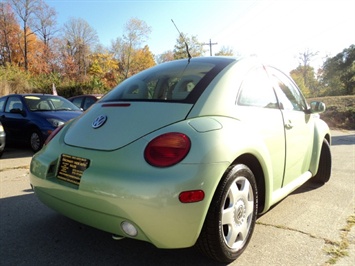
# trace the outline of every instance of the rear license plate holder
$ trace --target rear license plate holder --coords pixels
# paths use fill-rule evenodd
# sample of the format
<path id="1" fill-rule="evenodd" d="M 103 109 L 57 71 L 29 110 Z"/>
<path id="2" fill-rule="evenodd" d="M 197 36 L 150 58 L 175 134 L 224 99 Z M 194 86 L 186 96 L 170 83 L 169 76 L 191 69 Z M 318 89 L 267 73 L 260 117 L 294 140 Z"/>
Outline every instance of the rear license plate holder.
<path id="1" fill-rule="evenodd" d="M 81 178 L 85 170 L 89 167 L 90 163 L 90 160 L 85 158 L 78 157 L 66 154 L 62 154 L 60 160 L 58 169 L 57 174 L 57 178 L 59 179 L 76 185 L 80 185 Z"/>

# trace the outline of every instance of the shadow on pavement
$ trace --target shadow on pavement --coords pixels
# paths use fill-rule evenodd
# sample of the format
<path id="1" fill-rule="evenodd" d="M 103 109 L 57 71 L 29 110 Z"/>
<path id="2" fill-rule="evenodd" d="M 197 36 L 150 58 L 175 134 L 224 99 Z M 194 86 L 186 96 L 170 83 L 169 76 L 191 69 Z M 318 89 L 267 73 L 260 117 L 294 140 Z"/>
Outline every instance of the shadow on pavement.
<path id="1" fill-rule="evenodd" d="M 347 135 L 335 136 L 332 137 L 332 141 L 331 145 L 333 146 L 338 145 L 354 145 L 355 143 L 355 134 L 351 135 Z"/>
<path id="2" fill-rule="evenodd" d="M 3 154 L 1 158 L 2 159 L 14 159 L 19 158 L 32 157 L 34 153 L 31 149 L 26 146 L 14 145 L 14 144 L 12 145 L 6 146 Z"/>
<path id="3" fill-rule="evenodd" d="M 110 234 L 78 223 L 56 213 L 42 204 L 33 193 L 25 195 L 0 199 L 0 210 L 1 214 L 0 225 L 0 265 L 208 265 L 222 265 L 208 259 L 192 248 L 171 250 L 158 249 L 148 243 L 136 240 L 128 239 L 117 241 L 113 240 Z"/>

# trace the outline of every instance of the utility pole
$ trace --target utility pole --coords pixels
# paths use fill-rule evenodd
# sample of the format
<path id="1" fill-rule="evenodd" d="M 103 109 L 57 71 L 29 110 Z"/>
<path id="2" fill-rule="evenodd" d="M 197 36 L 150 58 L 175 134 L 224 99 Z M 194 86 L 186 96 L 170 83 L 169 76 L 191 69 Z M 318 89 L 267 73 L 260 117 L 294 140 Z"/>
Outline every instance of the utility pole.
<path id="1" fill-rule="evenodd" d="M 210 56 L 212 56 L 212 45 L 216 45 L 219 43 L 212 43 L 211 40 L 211 38 L 209 42 L 210 43 L 204 43 L 201 45 L 209 45 L 210 47 Z"/>

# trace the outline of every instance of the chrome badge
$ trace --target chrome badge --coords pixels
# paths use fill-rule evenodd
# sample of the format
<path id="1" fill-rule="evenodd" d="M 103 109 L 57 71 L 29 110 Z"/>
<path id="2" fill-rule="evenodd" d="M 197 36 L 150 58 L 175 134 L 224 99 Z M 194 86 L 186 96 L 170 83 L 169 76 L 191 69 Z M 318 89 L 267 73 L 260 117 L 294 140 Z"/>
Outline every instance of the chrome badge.
<path id="1" fill-rule="evenodd" d="M 101 115 L 97 117 L 92 123 L 92 127 L 95 129 L 96 129 L 102 126 L 107 120 L 107 116 L 105 115 Z"/>

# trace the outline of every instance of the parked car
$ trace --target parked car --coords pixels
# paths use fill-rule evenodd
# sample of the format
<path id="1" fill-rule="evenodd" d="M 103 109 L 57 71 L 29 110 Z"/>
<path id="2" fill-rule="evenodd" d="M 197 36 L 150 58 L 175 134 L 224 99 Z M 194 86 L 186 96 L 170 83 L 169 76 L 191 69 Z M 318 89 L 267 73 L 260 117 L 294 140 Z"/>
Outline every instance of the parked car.
<path id="1" fill-rule="evenodd" d="M 93 104 L 102 98 L 103 94 L 89 94 L 85 95 L 82 95 L 74 96 L 67 99 L 69 100 L 75 104 L 78 107 L 85 111 L 86 110 Z"/>
<path id="2" fill-rule="evenodd" d="M 42 147 L 45 140 L 56 128 L 73 118 L 79 116 L 82 112 L 79 108 L 65 98 L 59 96 L 39 94 L 12 94 L 0 98 L 0 120 L 2 123 L 6 133 L 7 142 L 28 143 L 34 152 L 39 151 Z"/>
<path id="3" fill-rule="evenodd" d="M 39 199 L 55 210 L 75 220 L 116 235 L 147 241 L 159 248 L 183 248 L 196 246 L 209 257 L 225 263 L 235 260 L 245 249 L 252 235 L 257 217 L 308 180 L 323 184 L 329 180 L 331 171 L 330 132 L 326 123 L 318 115 L 326 109 L 322 102 L 307 103 L 301 92 L 292 79 L 274 67 L 259 63 L 257 59 L 238 59 L 226 57 L 207 57 L 178 60 L 158 65 L 127 79 L 107 94 L 78 119 L 58 128 L 48 139 L 44 148 L 32 158 L 30 170 L 30 182 Z"/>
<path id="4" fill-rule="evenodd" d="M 5 148 L 6 136 L 4 129 L 1 122 L 0 123 L 0 159 L 2 156 Z"/>

